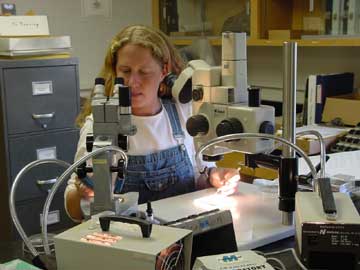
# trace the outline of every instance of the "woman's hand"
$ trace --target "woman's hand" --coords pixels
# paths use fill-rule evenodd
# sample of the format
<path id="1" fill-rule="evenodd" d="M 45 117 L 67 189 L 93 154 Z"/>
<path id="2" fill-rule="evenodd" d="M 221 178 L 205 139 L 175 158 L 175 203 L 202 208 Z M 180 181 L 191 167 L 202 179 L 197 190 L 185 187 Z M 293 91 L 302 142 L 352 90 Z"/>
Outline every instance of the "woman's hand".
<path id="1" fill-rule="evenodd" d="M 75 179 L 75 189 L 70 189 L 66 194 L 65 200 L 65 204 L 66 210 L 69 216 L 75 221 L 79 222 L 83 219 L 83 215 L 81 207 L 81 200 L 84 199 L 89 200 L 90 198 L 94 196 L 94 191 L 82 183 L 79 179 Z"/>
<path id="2" fill-rule="evenodd" d="M 232 194 L 237 191 L 236 190 L 237 184 L 240 179 L 240 175 L 238 170 L 237 169 L 229 168 L 212 168 L 210 173 L 209 180 L 210 184 L 214 187 L 218 189 L 222 194 L 228 195 Z"/>
<path id="3" fill-rule="evenodd" d="M 91 199 L 89 198 L 94 197 L 94 191 L 90 188 L 86 186 L 86 185 L 79 181 L 79 183 L 77 185 L 77 189 L 79 193 L 81 198 L 86 199 Z"/>

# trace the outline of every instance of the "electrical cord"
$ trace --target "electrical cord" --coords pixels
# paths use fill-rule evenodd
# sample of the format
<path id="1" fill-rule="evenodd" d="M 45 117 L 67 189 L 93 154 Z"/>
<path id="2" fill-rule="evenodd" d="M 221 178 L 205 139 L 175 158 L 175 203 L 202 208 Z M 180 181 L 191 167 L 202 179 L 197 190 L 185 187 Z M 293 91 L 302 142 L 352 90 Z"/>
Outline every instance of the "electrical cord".
<path id="1" fill-rule="evenodd" d="M 305 267 L 300 260 L 297 255 L 294 249 L 295 248 L 286 248 L 288 249 L 284 249 L 279 251 L 267 253 L 262 253 L 266 256 L 279 254 L 290 251 L 293 255 L 294 258 L 297 263 L 301 268 L 301 269 L 306 270 L 307 270 L 309 269 Z"/>
<path id="2" fill-rule="evenodd" d="M 280 265 L 282 267 L 280 268 L 274 266 L 276 270 L 277 269 L 282 270 L 287 270 L 287 269 L 283 262 L 280 261 L 282 260 L 273 257 L 269 257 L 268 259 L 267 257 L 267 262 L 272 261 L 273 261 Z"/>
<path id="3" fill-rule="evenodd" d="M 255 253 L 262 256 L 266 257 L 267 256 L 280 254 L 286 252 L 291 252 L 297 264 L 304 270 L 308 270 L 302 263 L 298 257 L 294 248 L 288 248 L 286 249 L 285 249 L 278 251 L 266 253 L 260 251 L 254 250 Z M 278 259 L 276 258 L 270 257 L 266 259 L 268 260 L 272 260 L 277 262 L 282 268 L 283 269 L 287 269 L 283 263 Z"/>

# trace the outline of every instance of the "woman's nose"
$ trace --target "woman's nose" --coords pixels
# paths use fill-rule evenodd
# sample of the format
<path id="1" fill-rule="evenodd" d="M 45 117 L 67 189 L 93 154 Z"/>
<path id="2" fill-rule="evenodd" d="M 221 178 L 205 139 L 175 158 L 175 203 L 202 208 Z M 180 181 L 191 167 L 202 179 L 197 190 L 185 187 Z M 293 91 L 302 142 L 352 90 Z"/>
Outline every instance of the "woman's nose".
<path id="1" fill-rule="evenodd" d="M 134 87 L 140 84 L 140 78 L 138 74 L 134 72 L 135 73 L 131 73 L 128 78 L 128 84 L 130 87 Z"/>

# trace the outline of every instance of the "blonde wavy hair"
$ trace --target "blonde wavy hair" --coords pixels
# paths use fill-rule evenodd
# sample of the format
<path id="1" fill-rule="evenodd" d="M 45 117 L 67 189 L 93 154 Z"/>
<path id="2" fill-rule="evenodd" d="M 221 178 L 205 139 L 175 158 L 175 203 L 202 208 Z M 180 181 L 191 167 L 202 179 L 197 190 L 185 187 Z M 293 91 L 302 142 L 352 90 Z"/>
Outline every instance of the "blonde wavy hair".
<path id="1" fill-rule="evenodd" d="M 167 65 L 167 71 L 178 75 L 184 69 L 184 64 L 178 52 L 164 33 L 154 28 L 142 25 L 132 25 L 126 27 L 113 38 L 107 50 L 104 63 L 98 76 L 105 79 L 105 96 L 111 96 L 113 91 L 114 81 L 116 74 L 117 54 L 118 50 L 128 44 L 138 45 L 151 50 L 152 55 L 162 68 Z M 80 127 L 84 124 L 86 116 L 91 115 L 91 100 L 93 96 L 93 89 L 91 95 L 85 103 L 82 110 L 76 120 L 76 124 Z M 165 94 L 163 90 L 167 88 L 160 84 L 159 93 L 159 97 Z"/>

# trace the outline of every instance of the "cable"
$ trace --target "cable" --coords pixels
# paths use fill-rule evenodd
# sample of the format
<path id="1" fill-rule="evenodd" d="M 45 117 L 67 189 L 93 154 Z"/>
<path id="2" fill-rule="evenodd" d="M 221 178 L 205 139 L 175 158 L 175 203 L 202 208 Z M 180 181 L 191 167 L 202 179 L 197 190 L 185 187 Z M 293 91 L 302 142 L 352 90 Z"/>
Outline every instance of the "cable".
<path id="1" fill-rule="evenodd" d="M 24 175 L 34 168 L 40 165 L 47 164 L 54 164 L 66 168 L 70 167 L 70 164 L 64 161 L 56 159 L 44 159 L 42 160 L 36 160 L 28 164 L 22 169 L 19 172 L 16 176 L 11 187 L 9 198 L 9 205 L 11 217 L 16 228 L 18 232 L 24 243 L 27 247 L 33 256 L 36 257 L 39 255 L 38 251 L 36 250 L 28 237 L 22 227 L 18 218 L 15 206 L 16 197 L 15 192 L 16 194 L 17 187 L 20 182 L 23 178 Z"/>
<path id="2" fill-rule="evenodd" d="M 286 249 L 285 249 L 278 251 L 275 252 L 265 253 L 266 256 L 280 254 L 286 252 L 291 251 L 295 260 L 300 267 L 304 270 L 308 270 L 302 263 L 299 258 L 298 258 L 296 253 L 294 249 L 292 248 L 288 248 Z"/>
<path id="3" fill-rule="evenodd" d="M 316 178 L 317 174 L 316 170 L 310 159 L 304 151 L 296 145 L 286 140 L 286 139 L 269 134 L 249 133 L 233 133 L 235 134 L 224 135 L 213 139 L 202 145 L 198 150 L 195 155 L 196 163 L 198 169 L 201 173 L 204 171 L 204 167 L 201 162 L 201 155 L 204 150 L 210 147 L 219 143 L 233 140 L 237 140 L 243 138 L 258 138 L 269 139 L 277 141 L 289 146 L 295 150 L 305 161 L 309 167 L 314 180 Z"/>
<path id="4" fill-rule="evenodd" d="M 272 261 L 276 262 L 277 263 L 281 266 L 281 269 L 279 270 L 285 270 L 287 269 L 283 262 L 280 262 L 282 261 L 278 259 L 273 257 L 269 257 L 271 258 L 267 258 L 267 262 Z"/>

